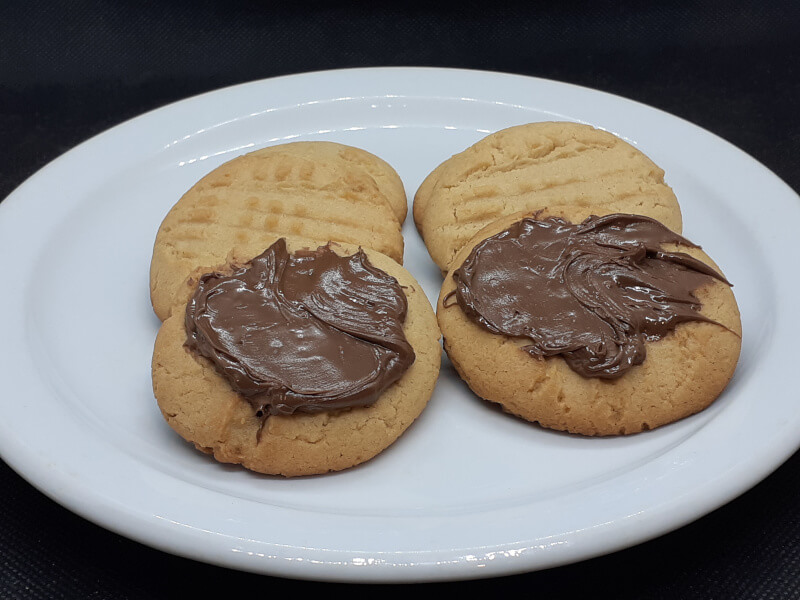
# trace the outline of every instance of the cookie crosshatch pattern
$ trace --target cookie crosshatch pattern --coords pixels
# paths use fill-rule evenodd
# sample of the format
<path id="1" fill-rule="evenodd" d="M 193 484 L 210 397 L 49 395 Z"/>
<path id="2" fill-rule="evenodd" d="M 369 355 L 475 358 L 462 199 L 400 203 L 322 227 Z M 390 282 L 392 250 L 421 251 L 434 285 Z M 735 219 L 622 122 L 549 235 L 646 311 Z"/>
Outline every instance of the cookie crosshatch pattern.
<path id="1" fill-rule="evenodd" d="M 378 157 L 358 148 L 330 142 L 296 142 L 269 146 L 229 160 L 203 177 L 172 206 L 158 230 L 150 270 L 151 299 L 156 313 L 162 321 L 171 313 L 173 305 L 185 303 L 183 282 L 201 269 L 213 269 L 225 263 L 231 252 L 254 257 L 283 235 L 324 243 L 329 240 L 375 249 L 402 264 L 404 245 L 401 229 L 407 203 L 402 181 L 392 167 Z"/>
<path id="2" fill-rule="evenodd" d="M 664 178 L 664 171 L 639 150 L 611 133 L 584 124 L 568 122 L 537 122 L 507 128 L 488 135 L 473 145 L 450 158 L 431 171 L 417 191 L 414 201 L 414 219 L 434 262 L 446 273 L 455 254 L 480 230 L 500 217 L 522 211 L 532 212 L 544 208 L 577 206 L 585 208 L 588 214 L 631 213 L 653 217 L 678 233 L 682 229 L 682 220 L 678 200 Z"/>

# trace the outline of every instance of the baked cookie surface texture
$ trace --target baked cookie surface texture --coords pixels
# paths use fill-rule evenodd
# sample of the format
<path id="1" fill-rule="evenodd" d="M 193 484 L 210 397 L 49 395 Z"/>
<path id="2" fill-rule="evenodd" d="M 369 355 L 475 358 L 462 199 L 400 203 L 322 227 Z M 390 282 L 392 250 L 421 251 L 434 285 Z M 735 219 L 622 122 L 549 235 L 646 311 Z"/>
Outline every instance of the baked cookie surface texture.
<path id="1" fill-rule="evenodd" d="M 540 122 L 512 127 L 490 134 L 472 146 L 446 160 L 429 174 L 420 186 L 414 198 L 414 221 L 434 262 L 445 272 L 457 252 L 481 229 L 498 218 L 523 211 L 532 212 L 547 207 L 567 206 L 582 207 L 590 214 L 631 213 L 655 218 L 674 231 L 681 232 L 681 213 L 675 194 L 664 180 L 664 171 L 638 149 L 611 133 L 582 124 L 569 122 Z"/>
<path id="2" fill-rule="evenodd" d="M 729 283 L 708 256 L 698 247 L 659 222 L 641 215 L 621 214 L 575 218 L 582 210 L 565 208 L 514 215 L 496 221 L 475 236 L 458 254 L 442 286 L 437 312 L 446 350 L 457 371 L 477 395 L 498 404 L 506 411 L 549 428 L 587 435 L 631 434 L 664 425 L 704 409 L 719 396 L 733 375 L 741 347 L 741 326 L 738 309 Z"/>
<path id="3" fill-rule="evenodd" d="M 162 323 L 156 341 L 152 365 L 153 388 L 159 407 L 170 426 L 188 441 L 223 462 L 237 463 L 256 472 L 287 476 L 310 475 L 345 469 L 371 459 L 393 443 L 421 413 L 432 393 L 438 375 L 441 350 L 434 311 L 416 280 L 394 260 L 377 252 L 331 243 L 314 248 L 291 238 L 282 238 L 255 258 L 199 277 L 183 312 L 175 312 Z"/>
<path id="4" fill-rule="evenodd" d="M 391 165 L 379 157 L 363 149 L 334 142 L 312 141 L 305 142 L 292 142 L 264 148 L 258 151 L 263 155 L 273 152 L 283 153 L 307 160 L 311 160 L 319 164 L 330 165 L 341 170 L 360 171 L 365 172 L 373 179 L 379 190 L 387 200 L 399 222 L 403 223 L 407 215 L 408 206 L 406 192 L 401 178 Z"/>
<path id="5" fill-rule="evenodd" d="M 174 306 L 183 304 L 186 299 L 174 293 L 198 268 L 213 269 L 227 263 L 231 252 L 255 256 L 284 235 L 319 242 L 335 241 L 373 249 L 402 263 L 404 246 L 401 230 L 407 204 L 402 182 L 396 172 L 384 161 L 363 150 L 330 142 L 297 142 L 264 148 L 230 160 L 203 177 L 182 196 L 166 215 L 156 235 L 150 270 L 150 293 L 154 311 L 162 321 L 170 315 Z"/>

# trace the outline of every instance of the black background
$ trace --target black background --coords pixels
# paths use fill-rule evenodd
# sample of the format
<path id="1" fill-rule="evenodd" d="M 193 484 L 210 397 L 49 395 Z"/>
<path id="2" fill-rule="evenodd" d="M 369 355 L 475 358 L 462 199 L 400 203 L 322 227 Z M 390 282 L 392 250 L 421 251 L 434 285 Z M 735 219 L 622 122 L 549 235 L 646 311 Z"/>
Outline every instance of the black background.
<path id="1" fill-rule="evenodd" d="M 436 66 L 493 70 L 555 79 L 622 95 L 676 114 L 730 141 L 770 168 L 796 191 L 800 190 L 798 98 L 800 94 L 800 3 L 593 2 L 461 4 L 353 2 L 110 2 L 80 0 L 70 3 L 0 3 L 0 199 L 46 163 L 98 132 L 166 103 L 231 84 L 286 74 L 336 68 L 371 66 Z M 615 554 L 548 571 L 472 582 L 422 584 L 435 592 L 524 593 L 532 597 L 563 598 L 601 595 L 617 598 L 800 598 L 800 454 L 796 454 L 761 484 L 729 504 L 694 523 L 658 539 Z M 0 598 L 169 598 L 181 595 L 265 595 L 307 592 L 413 593 L 416 588 L 401 586 L 354 586 L 287 580 L 236 572 L 164 554 L 108 532 L 76 516 L 43 496 L 0 462 Z M 769 199 L 753 198 L 753 218 L 782 217 L 764 213 Z"/>

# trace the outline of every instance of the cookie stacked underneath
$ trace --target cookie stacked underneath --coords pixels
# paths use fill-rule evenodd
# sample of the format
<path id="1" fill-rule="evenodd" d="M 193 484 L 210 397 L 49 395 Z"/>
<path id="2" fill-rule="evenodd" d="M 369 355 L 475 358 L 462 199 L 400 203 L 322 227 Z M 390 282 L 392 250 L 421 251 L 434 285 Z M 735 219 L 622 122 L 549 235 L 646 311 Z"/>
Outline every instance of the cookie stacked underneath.
<path id="1" fill-rule="evenodd" d="M 741 348 L 741 322 L 730 284 L 700 247 L 679 235 L 681 220 L 677 199 L 663 179 L 664 173 L 639 151 L 611 134 L 576 123 L 533 123 L 494 133 L 436 168 L 423 183 L 415 198 L 414 218 L 434 261 L 446 273 L 436 311 L 446 351 L 457 372 L 477 395 L 501 406 L 504 410 L 545 427 L 585 435 L 631 434 L 667 424 L 702 410 L 717 398 L 733 375 Z"/>
<path id="2" fill-rule="evenodd" d="M 161 323 L 152 360 L 154 395 L 166 420 L 181 436 L 220 461 L 240 464 L 258 472 L 288 476 L 317 474 L 349 468 L 376 456 L 401 435 L 427 405 L 438 375 L 441 350 L 435 314 L 421 287 L 402 265 L 403 247 L 401 228 L 408 207 L 401 179 L 387 163 L 361 149 L 325 142 L 299 142 L 265 148 L 227 162 L 196 183 L 169 211 L 157 233 L 151 265 L 151 301 Z"/>
<path id="3" fill-rule="evenodd" d="M 500 217 L 520 212 L 533 212 L 544 208 L 571 207 L 586 216 L 593 214 L 626 213 L 640 214 L 657 219 L 676 232 L 680 232 L 682 224 L 680 207 L 673 191 L 664 181 L 664 171 L 644 154 L 615 135 L 583 124 L 564 122 L 543 122 L 516 126 L 493 133 L 441 164 L 425 179 L 415 195 L 413 211 L 414 220 L 432 258 L 445 274 L 457 251 L 483 228 Z"/>
<path id="4" fill-rule="evenodd" d="M 162 321 L 171 313 L 173 306 L 186 304 L 187 296 L 186 280 L 203 269 L 227 264 L 230 253 L 254 257 L 280 237 L 300 238 L 310 243 L 332 241 L 373 249 L 402 264 L 404 243 L 400 228 L 406 216 L 407 203 L 402 181 L 389 164 L 364 150 L 329 142 L 296 142 L 261 149 L 231 160 L 200 179 L 168 212 L 157 233 L 150 271 L 151 298 L 155 312 Z"/>

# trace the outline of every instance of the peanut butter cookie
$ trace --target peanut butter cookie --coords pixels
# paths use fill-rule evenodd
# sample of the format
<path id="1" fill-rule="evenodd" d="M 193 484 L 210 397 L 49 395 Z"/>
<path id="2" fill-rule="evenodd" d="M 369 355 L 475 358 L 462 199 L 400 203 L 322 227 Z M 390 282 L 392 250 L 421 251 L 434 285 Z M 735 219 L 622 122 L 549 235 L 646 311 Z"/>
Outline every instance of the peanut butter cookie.
<path id="1" fill-rule="evenodd" d="M 717 398 L 732 377 L 741 349 L 741 322 L 732 289 L 712 260 L 698 247 L 647 216 L 618 214 L 587 218 L 583 208 L 561 207 L 505 217 L 487 226 L 459 251 L 442 286 L 437 313 L 446 351 L 458 373 L 478 396 L 498 404 L 508 412 L 548 428 L 586 435 L 630 434 L 658 427 L 703 410 Z"/>
<path id="2" fill-rule="evenodd" d="M 233 257 L 233 263 L 218 272 L 206 274 L 183 285 L 192 288 L 189 302 L 162 323 L 155 345 L 152 364 L 153 392 L 166 421 L 179 435 L 221 462 L 240 464 L 257 472 L 287 476 L 310 475 L 345 469 L 371 459 L 396 441 L 426 407 L 438 376 L 441 355 L 440 336 L 433 309 L 416 280 L 394 260 L 375 251 L 334 243 L 319 247 L 283 237 L 256 258 Z"/>
<path id="3" fill-rule="evenodd" d="M 681 211 L 673 191 L 664 181 L 664 171 L 640 151 L 615 135 L 583 124 L 568 122 L 541 122 L 517 126 L 495 132 L 441 164 L 423 182 L 414 198 L 414 220 L 435 263 L 445 272 L 458 250 L 480 230 L 497 218 L 522 211 L 534 211 L 547 206 L 579 206 L 588 208 L 596 214 L 629 213 L 653 217 L 677 232 L 681 231 Z"/>
<path id="4" fill-rule="evenodd" d="M 236 158 L 218 167 L 195 184 L 172 208 L 164 219 L 156 235 L 150 271 L 151 302 L 160 320 L 167 318 L 175 301 L 175 292 L 195 268 L 217 266 L 224 262 L 231 251 L 253 255 L 283 235 L 323 242 L 336 241 L 374 249 L 402 263 L 404 246 L 396 196 L 394 207 L 382 190 L 389 188 L 397 195 L 396 183 L 383 167 L 372 169 L 381 174 L 378 182 L 363 165 L 372 164 L 357 150 L 321 142 L 307 142 L 266 148 Z"/>

